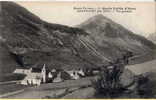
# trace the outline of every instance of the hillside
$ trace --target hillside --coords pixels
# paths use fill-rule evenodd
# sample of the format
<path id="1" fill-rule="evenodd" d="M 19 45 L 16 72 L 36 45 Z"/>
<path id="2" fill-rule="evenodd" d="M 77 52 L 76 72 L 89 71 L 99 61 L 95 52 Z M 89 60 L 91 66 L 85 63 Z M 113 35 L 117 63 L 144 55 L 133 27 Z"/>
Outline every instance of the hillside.
<path id="1" fill-rule="evenodd" d="M 136 35 L 119 25 L 104 17 L 100 15 L 94 17 L 90 20 L 82 24 L 80 28 L 75 28 L 63 25 L 55 24 L 46 22 L 30 12 L 26 9 L 15 3 L 11 2 L 0 2 L 2 12 L 1 10 L 0 18 L 3 21 L 0 25 L 2 31 L 0 35 L 1 39 L 0 43 L 1 43 L 5 46 L 2 46 L 3 51 L 0 52 L 3 56 L 8 58 L 7 62 L 14 62 L 10 63 L 9 67 L 3 66 L 4 64 L 0 66 L 2 70 L 9 70 L 11 65 L 14 70 L 16 66 L 25 67 L 31 67 L 33 66 L 42 67 L 44 63 L 49 69 L 53 68 L 57 68 L 70 69 L 84 67 L 82 68 L 91 67 L 101 67 L 109 62 L 113 62 L 117 59 L 122 57 L 128 51 L 134 52 L 134 55 L 139 55 L 151 53 L 155 49 L 155 45 L 151 42 L 140 36 Z M 6 56 L 4 52 L 8 53 Z M 145 60 L 151 60 L 150 58 Z"/>
<path id="2" fill-rule="evenodd" d="M 156 33 L 151 33 L 153 34 L 149 34 L 148 39 L 152 41 L 152 42 L 156 44 Z"/>
<path id="3" fill-rule="evenodd" d="M 36 66 L 41 65 L 41 67 L 44 63 L 50 68 L 69 68 L 90 67 L 94 67 L 102 65 L 104 61 L 98 56 L 96 55 L 85 44 L 89 44 L 84 41 L 84 39 L 90 39 L 89 34 L 80 29 L 57 24 L 48 23 L 42 20 L 38 17 L 31 13 L 27 10 L 19 5 L 16 4 L 12 2 L 1 2 L 2 9 L 2 13 L 3 23 L 0 23 L 2 27 L 3 30 L 1 35 L 2 41 L 5 46 L 4 48 L 9 50 L 8 51 L 13 57 L 15 62 L 18 63 L 18 66 L 25 67 Z"/>
<path id="4" fill-rule="evenodd" d="M 97 15 L 90 18 L 84 22 L 79 25 L 77 25 L 78 28 L 83 29 L 91 35 L 101 48 L 102 50 L 106 50 L 111 51 L 112 55 L 114 55 L 114 57 L 116 57 L 115 55 L 119 56 L 121 54 L 126 51 L 134 52 L 132 53 L 135 55 L 143 56 L 145 57 L 151 54 L 156 49 L 156 45 L 152 43 L 152 42 L 141 36 L 135 34 L 129 30 L 119 24 L 118 24 L 110 19 L 102 15 Z M 153 58 L 151 55 L 151 59 Z M 115 49 L 114 50 L 114 51 L 111 50 Z M 155 55 L 154 56 L 155 58 Z"/>
<path id="5" fill-rule="evenodd" d="M 4 44 L 2 43 L 0 43 L 0 76 L 2 73 L 6 73 L 6 72 L 10 73 L 14 70 L 17 65 L 17 64 L 14 59 L 11 55 L 9 51 L 6 49 Z"/>

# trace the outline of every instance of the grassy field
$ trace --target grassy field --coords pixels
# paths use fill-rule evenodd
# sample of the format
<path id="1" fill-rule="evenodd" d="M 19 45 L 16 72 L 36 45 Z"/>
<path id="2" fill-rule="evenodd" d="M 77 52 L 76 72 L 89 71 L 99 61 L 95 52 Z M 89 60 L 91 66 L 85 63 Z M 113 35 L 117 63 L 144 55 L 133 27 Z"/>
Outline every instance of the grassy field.
<path id="1" fill-rule="evenodd" d="M 66 99 L 70 99 L 68 98 L 73 99 L 78 99 L 82 98 L 85 99 L 94 98 L 94 96 L 96 92 L 96 90 L 92 87 L 85 87 L 87 88 L 83 88 L 68 94 L 61 98 Z"/>
<path id="2" fill-rule="evenodd" d="M 27 86 L 22 85 L 14 83 L 10 83 L 8 84 L 1 84 L 0 87 L 0 95 L 7 93 L 8 93 L 20 90 L 26 88 Z"/>
<path id="3" fill-rule="evenodd" d="M 22 85 L 20 84 L 16 84 L 17 81 L 19 81 L 25 77 L 25 75 L 23 74 L 14 74 L 10 73 L 12 74 L 6 74 L 0 75 L 0 96 L 2 96 L 2 95 L 17 91 L 23 89 L 27 87 L 27 86 Z"/>
<path id="4" fill-rule="evenodd" d="M 9 74 L 4 74 L 0 75 L 0 82 L 5 82 L 12 81 L 21 80 L 27 75 L 21 74 L 7 73 Z"/>
<path id="5" fill-rule="evenodd" d="M 87 77 L 89 78 L 85 78 L 76 80 L 68 80 L 63 82 L 57 83 L 55 83 L 43 84 L 37 87 L 32 87 L 25 89 L 26 90 L 18 94 L 5 97 L 6 98 L 46 98 L 44 97 L 49 96 L 55 98 L 57 94 L 58 95 L 61 95 L 67 92 L 66 90 L 70 90 L 71 88 L 80 87 L 89 87 L 87 86 L 91 85 L 91 80 L 95 78 L 96 77 Z"/>
<path id="6" fill-rule="evenodd" d="M 94 77 L 85 77 L 87 78 L 83 78 L 75 80 L 67 80 L 63 82 L 56 83 L 52 83 L 44 84 L 41 85 L 37 88 L 33 88 L 32 86 L 32 89 L 37 90 L 41 90 L 56 89 L 65 88 L 72 87 L 83 86 L 87 86 L 92 84 L 91 81 L 92 80 L 96 78 Z"/>

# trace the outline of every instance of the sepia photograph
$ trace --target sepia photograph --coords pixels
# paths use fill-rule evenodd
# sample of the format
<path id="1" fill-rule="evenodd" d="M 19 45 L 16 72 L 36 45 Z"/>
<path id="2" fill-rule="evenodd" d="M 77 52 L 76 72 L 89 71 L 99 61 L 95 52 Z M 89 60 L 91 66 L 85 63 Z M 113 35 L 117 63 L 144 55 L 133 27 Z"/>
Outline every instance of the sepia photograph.
<path id="1" fill-rule="evenodd" d="M 156 98 L 156 2 L 95 2 L 60 2 L 44 1 L 40 2 L 34 1 L 0 1 L 0 98 L 4 99 L 113 99 L 142 99 L 147 98 L 151 99 Z"/>

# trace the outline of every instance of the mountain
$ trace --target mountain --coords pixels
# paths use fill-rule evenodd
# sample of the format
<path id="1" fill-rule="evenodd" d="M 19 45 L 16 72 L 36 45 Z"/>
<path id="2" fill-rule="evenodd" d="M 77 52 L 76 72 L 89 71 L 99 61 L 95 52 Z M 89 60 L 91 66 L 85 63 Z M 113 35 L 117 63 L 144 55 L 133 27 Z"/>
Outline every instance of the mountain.
<path id="1" fill-rule="evenodd" d="M 128 51 L 133 52 L 134 55 L 143 56 L 144 54 L 144 57 L 149 55 L 151 56 L 147 58 L 149 59 L 150 57 L 152 60 L 153 56 L 152 58 L 153 53 L 156 48 L 156 45 L 142 36 L 137 35 L 132 32 L 124 27 L 122 25 L 118 24 L 110 19 L 100 14 L 92 17 L 87 20 L 79 25 L 75 26 L 77 27 L 84 30 L 90 34 L 101 48 L 103 49 L 101 50 L 105 50 L 106 48 L 112 52 L 110 53 L 118 54 L 124 51 Z M 112 48 L 115 48 L 113 53 Z M 155 58 L 155 55 L 154 56 Z"/>
<path id="2" fill-rule="evenodd" d="M 26 9 L 15 3 L 11 2 L 0 2 L 1 8 L 1 17 L 3 22 L 1 23 L 0 24 L 1 28 L 0 28 L 2 31 L 0 35 L 1 39 L 0 43 L 4 44 L 3 48 L 6 49 L 9 54 L 9 56 L 7 55 L 3 55 L 13 59 L 14 63 L 17 63 L 17 66 L 25 67 L 36 66 L 38 66 L 36 67 L 43 66 L 44 63 L 49 68 L 67 68 L 72 69 L 70 68 L 89 67 L 95 67 L 100 66 L 107 62 L 101 59 L 101 56 L 97 55 L 95 51 L 91 49 L 98 49 L 95 42 L 91 40 L 89 34 L 82 30 L 77 28 L 74 28 L 62 25 L 50 23 L 46 22 L 33 14 Z M 2 70 L 7 70 L 8 68 L 2 65 L 0 66 Z M 93 44 L 95 48 L 91 47 Z M 4 52 L 0 52 L 1 55 Z M 11 60 L 7 60 L 8 63 Z M 86 41 L 89 40 L 88 42 Z M 14 66 L 16 65 L 11 65 Z"/>
<path id="3" fill-rule="evenodd" d="M 76 28 L 58 24 L 49 23 L 41 19 L 37 16 L 31 13 L 31 12 L 17 4 L 12 2 L 0 2 L 1 11 L 0 16 L 0 21 L 2 21 L 0 24 L 0 43 L 4 45 L 0 47 L 4 50 L 0 50 L 0 55 L 2 55 L 0 59 L 2 63 L 5 56 L 7 58 L 6 62 L 13 62 L 11 63 L 6 63 L 0 65 L 2 72 L 7 72 L 11 66 L 13 71 L 17 66 L 24 67 L 42 67 L 44 63 L 49 69 L 54 68 L 72 69 L 75 68 L 99 67 L 103 66 L 120 58 L 128 51 L 132 51 L 135 55 L 140 54 L 144 51 L 147 51 L 143 54 L 151 52 L 155 49 L 155 45 L 151 42 L 138 35 L 131 34 L 131 32 L 107 19 L 109 23 L 105 26 L 103 31 L 101 31 L 103 26 L 100 20 L 97 24 L 97 21 L 100 19 L 103 19 L 103 15 L 99 18 L 96 16 L 90 21 L 88 21 L 88 25 L 84 23 L 84 29 Z M 102 35 L 102 33 L 107 33 L 107 35 Z M 97 25 L 101 25 L 95 29 Z M 111 26 L 110 23 L 114 23 Z M 146 60 L 152 60 L 146 58 Z M 98 32 L 93 32 L 94 30 Z M 96 33 L 97 35 L 93 35 Z M 96 36 L 95 38 L 92 36 Z"/>
<path id="4" fill-rule="evenodd" d="M 1 74 L 1 73 L 12 72 L 16 66 L 17 64 L 14 60 L 14 58 L 12 57 L 7 49 L 2 41 L 3 41 L 5 40 L 1 37 L 2 33 L 3 26 L 2 23 L 2 15 L 1 4 L 0 6 L 0 76 Z"/>
<path id="5" fill-rule="evenodd" d="M 152 41 L 152 42 L 156 44 L 156 31 L 155 33 L 149 34 L 148 39 Z"/>

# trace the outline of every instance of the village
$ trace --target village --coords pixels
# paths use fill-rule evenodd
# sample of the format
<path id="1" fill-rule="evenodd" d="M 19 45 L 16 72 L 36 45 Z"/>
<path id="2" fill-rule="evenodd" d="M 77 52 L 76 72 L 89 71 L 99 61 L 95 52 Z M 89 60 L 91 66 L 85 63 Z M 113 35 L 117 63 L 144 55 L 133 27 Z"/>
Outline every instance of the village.
<path id="1" fill-rule="evenodd" d="M 42 68 L 30 67 L 32 68 L 19 68 L 15 69 L 14 73 L 18 74 L 22 74 L 26 75 L 24 79 L 17 83 L 19 84 L 33 86 L 38 86 L 42 84 L 48 83 L 63 82 L 65 80 L 74 80 L 82 78 L 89 75 L 97 74 L 100 71 L 97 69 L 93 71 L 94 70 L 87 70 L 87 71 L 81 68 L 72 70 L 67 70 L 55 69 L 55 68 L 50 70 L 46 67 L 46 63 L 45 65 L 44 63 Z"/>
<path id="2" fill-rule="evenodd" d="M 90 76 L 94 76 L 100 74 L 102 70 L 107 71 L 109 72 L 104 72 L 114 76 L 112 77 L 117 77 L 116 73 L 114 72 L 121 72 L 117 70 L 123 70 L 125 66 L 126 65 L 128 64 L 128 60 L 132 55 L 132 53 L 130 51 L 123 56 L 123 58 L 119 59 L 115 62 L 101 67 L 106 69 L 101 69 L 100 67 L 94 68 L 82 68 L 82 67 L 74 69 L 74 68 L 69 70 L 65 69 L 50 67 L 50 68 L 44 64 L 37 65 L 29 67 L 19 67 L 15 69 L 13 73 L 16 74 L 22 74 L 26 76 L 19 82 L 17 83 L 19 84 L 31 86 L 38 86 L 42 84 L 51 83 L 62 82 L 66 80 L 75 80 L 86 77 Z"/>

